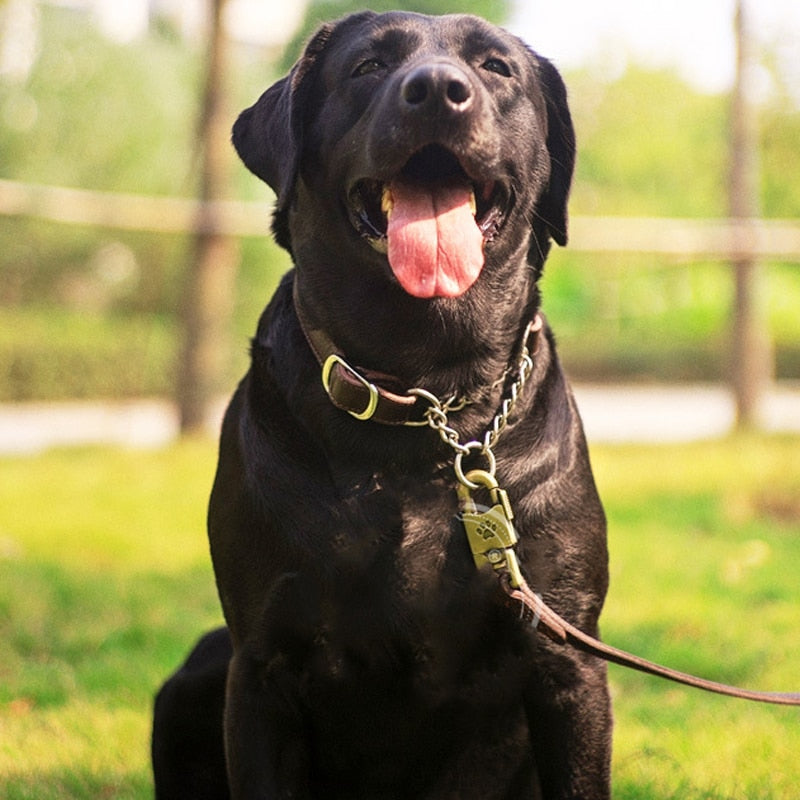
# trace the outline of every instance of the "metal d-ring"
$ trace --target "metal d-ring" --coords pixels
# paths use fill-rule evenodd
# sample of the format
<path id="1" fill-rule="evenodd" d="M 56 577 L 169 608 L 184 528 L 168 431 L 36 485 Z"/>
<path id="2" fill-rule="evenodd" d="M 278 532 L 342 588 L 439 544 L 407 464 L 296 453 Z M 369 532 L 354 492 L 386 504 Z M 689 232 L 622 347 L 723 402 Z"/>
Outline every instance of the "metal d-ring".
<path id="1" fill-rule="evenodd" d="M 364 410 L 359 412 L 347 410 L 353 417 L 359 420 L 369 420 L 373 415 L 378 405 L 379 393 L 378 388 L 361 375 L 340 356 L 332 353 L 325 361 L 322 368 L 322 383 L 327 394 L 332 398 L 330 379 L 331 373 L 335 365 L 338 364 L 357 380 L 368 391 L 368 400 Z"/>
<path id="2" fill-rule="evenodd" d="M 488 469 L 484 471 L 494 479 L 496 467 L 496 459 L 493 451 L 489 448 L 485 448 L 484 444 L 476 441 L 472 441 L 461 446 L 454 459 L 454 470 L 457 478 L 460 483 L 473 491 L 481 488 L 482 484 L 479 484 L 469 479 L 463 470 L 462 462 L 464 455 L 469 455 L 470 451 L 477 450 L 488 460 Z"/>

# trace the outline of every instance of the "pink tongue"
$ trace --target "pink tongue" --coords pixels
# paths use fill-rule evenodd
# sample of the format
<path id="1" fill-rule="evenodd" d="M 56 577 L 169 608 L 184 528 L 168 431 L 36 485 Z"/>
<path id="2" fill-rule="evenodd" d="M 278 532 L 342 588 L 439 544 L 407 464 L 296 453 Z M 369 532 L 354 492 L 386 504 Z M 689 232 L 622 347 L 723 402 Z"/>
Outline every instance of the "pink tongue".
<path id="1" fill-rule="evenodd" d="M 484 264 L 483 236 L 475 221 L 471 205 L 472 195 L 470 187 L 460 183 L 442 186 L 430 186 L 396 180 L 389 187 L 392 203 L 388 227 L 388 257 L 391 268 L 402 287 L 410 294 L 420 298 L 460 296 L 475 282 Z"/>

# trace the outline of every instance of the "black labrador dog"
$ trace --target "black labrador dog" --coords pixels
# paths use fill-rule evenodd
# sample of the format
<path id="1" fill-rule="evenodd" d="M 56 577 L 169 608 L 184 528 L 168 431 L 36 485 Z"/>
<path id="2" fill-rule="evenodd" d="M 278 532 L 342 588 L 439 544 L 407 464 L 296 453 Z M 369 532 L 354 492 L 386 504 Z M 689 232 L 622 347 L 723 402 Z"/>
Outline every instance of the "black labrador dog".
<path id="1" fill-rule="evenodd" d="M 595 636 L 608 581 L 604 515 L 593 480 L 582 427 L 547 324 L 541 332 L 539 278 L 551 243 L 567 241 L 567 203 L 575 156 L 574 135 L 562 80 L 553 66 L 507 32 L 474 17 L 364 12 L 319 29 L 290 74 L 267 90 L 235 123 L 233 143 L 247 167 L 276 191 L 273 232 L 295 261 L 265 311 L 252 344 L 252 364 L 226 413 L 209 513 L 210 548 L 228 630 L 211 633 L 159 695 L 153 744 L 158 797 L 226 797 L 210 775 L 223 758 L 221 685 L 227 680 L 223 738 L 232 798 L 322 798 L 326 800 L 608 798 L 611 716 L 604 664 L 539 636 L 509 603 L 489 562 L 478 568 L 461 524 L 465 506 L 491 504 L 504 489 L 513 508 L 520 568 L 534 590 L 569 621 Z"/>

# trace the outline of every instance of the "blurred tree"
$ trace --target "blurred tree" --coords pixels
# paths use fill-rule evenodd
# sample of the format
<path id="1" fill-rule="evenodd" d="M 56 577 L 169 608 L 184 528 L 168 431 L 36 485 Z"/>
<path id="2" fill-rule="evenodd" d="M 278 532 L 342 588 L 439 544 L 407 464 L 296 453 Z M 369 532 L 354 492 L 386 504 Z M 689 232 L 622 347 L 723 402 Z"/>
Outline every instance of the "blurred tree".
<path id="1" fill-rule="evenodd" d="M 737 425 L 743 428 L 757 425 L 760 404 L 771 376 L 773 360 L 767 330 L 762 267 L 754 257 L 741 257 L 733 261 L 735 273 L 735 296 L 732 324 L 732 386 L 736 403 Z M 735 81 L 731 99 L 729 209 L 730 217 L 744 225 L 760 215 L 759 186 L 760 182 L 758 113 L 754 101 L 753 77 L 755 60 L 748 6 L 745 0 L 736 0 L 735 27 L 737 48 Z"/>
<path id="2" fill-rule="evenodd" d="M 229 178 L 230 151 L 229 140 L 229 116 L 224 100 L 226 96 L 225 83 L 229 44 L 221 19 L 228 0 L 209 0 L 210 22 L 207 50 L 207 70 L 197 133 L 197 143 L 201 162 L 199 197 L 201 203 L 194 233 L 194 242 L 186 271 L 181 313 L 183 344 L 179 358 L 176 389 L 181 431 L 187 433 L 199 430 L 205 422 L 209 406 L 220 386 L 228 353 L 227 340 L 230 331 L 238 260 L 238 241 L 215 231 L 211 201 L 223 199 Z"/>
<path id="3" fill-rule="evenodd" d="M 178 298 L 185 296 L 188 237 L 66 225 L 13 216 L 0 216 L 0 397 L 7 399 L 174 394 Z M 189 162 L 196 133 L 193 123 L 207 60 L 200 46 L 159 25 L 135 45 L 120 46 L 101 37 L 88 14 L 77 13 L 72 4 L 37 3 L 40 48 L 24 82 L 0 74 L 0 177 L 27 182 L 156 195 L 185 195 L 197 186 L 199 159 Z M 571 213 L 719 217 L 727 214 L 725 176 L 730 116 L 727 96 L 701 94 L 672 73 L 631 66 L 622 76 L 610 77 L 600 63 L 566 75 L 579 141 L 578 173 L 571 204 Z M 684 314 L 680 330 L 718 360 L 731 291 L 728 272 L 681 295 L 687 307 L 676 308 L 663 293 L 668 274 L 653 268 L 636 281 L 615 281 L 614 293 L 608 292 L 610 270 L 598 269 L 598 259 L 574 256 L 575 268 L 548 271 L 550 308 L 559 296 L 564 313 L 558 329 L 576 342 L 594 341 L 592 325 L 608 328 L 606 299 L 613 296 L 632 341 L 640 341 L 666 307 Z M 759 96 L 762 210 L 766 217 L 800 217 L 800 106 L 796 82 L 780 82 L 774 53 L 758 54 L 774 78 L 772 94 Z M 246 340 L 279 275 L 288 267 L 288 256 L 270 244 L 266 217 L 262 235 L 242 242 L 247 255 L 237 273 L 238 304 L 230 354 L 221 354 L 227 365 L 226 385 L 232 385 L 246 364 Z M 771 333 L 777 346 L 779 377 L 796 379 L 800 372 L 797 266 L 764 263 L 768 270 Z M 250 104 L 277 75 L 265 52 L 245 45 L 231 53 L 236 77 L 226 88 L 229 127 L 236 110 Z M 609 339 L 609 374 L 638 375 L 678 358 L 672 337 L 654 335 L 642 367 L 628 369 L 629 342 Z M 241 167 L 234 173 L 232 194 L 243 199 L 268 199 L 268 190 Z M 353 5 L 315 3 L 321 17 L 337 17 Z M 719 339 L 711 342 L 706 333 L 706 316 L 719 321 Z M 129 260 L 127 273 L 105 257 L 121 253 Z M 32 370 L 30 379 L 19 377 L 19 366 Z M 288 61 L 296 58 L 299 42 L 288 50 Z M 574 252 L 566 249 L 557 258 L 572 259 Z M 585 361 L 599 362 L 594 347 Z M 487 14 L 486 6 L 474 5 L 468 9 Z M 100 337 L 104 323 L 114 334 Z"/>

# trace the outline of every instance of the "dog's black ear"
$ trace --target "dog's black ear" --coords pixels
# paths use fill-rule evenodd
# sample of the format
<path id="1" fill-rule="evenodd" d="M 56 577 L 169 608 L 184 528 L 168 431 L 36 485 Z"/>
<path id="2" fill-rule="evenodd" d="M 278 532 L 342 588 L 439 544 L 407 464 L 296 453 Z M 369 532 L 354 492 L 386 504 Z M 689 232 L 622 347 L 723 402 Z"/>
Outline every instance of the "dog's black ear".
<path id="1" fill-rule="evenodd" d="M 233 128 L 233 144 L 239 156 L 249 170 L 264 181 L 274 190 L 279 202 L 285 195 L 291 182 L 291 174 L 295 167 L 297 143 L 292 124 L 292 107 L 291 74 L 276 83 L 263 93 L 257 102 L 238 116 Z"/>
<path id="2" fill-rule="evenodd" d="M 277 197 L 273 227 L 279 244 L 289 249 L 286 211 L 290 202 L 303 145 L 303 133 L 305 125 L 305 116 L 312 105 L 308 100 L 312 87 L 316 64 L 328 41 L 335 25 L 326 25 L 319 29 L 309 42 L 301 56 L 288 75 L 266 90 L 255 104 L 241 113 L 233 126 L 233 145 L 246 166 L 273 189 Z"/>
<path id="3" fill-rule="evenodd" d="M 545 222 L 552 238 L 561 246 L 566 245 L 568 237 L 568 217 L 567 206 L 574 168 L 576 150 L 574 130 L 567 102 L 567 93 L 565 85 L 559 73 L 552 63 L 542 57 L 536 57 L 539 77 L 546 104 L 548 126 L 546 144 L 550 156 L 551 168 L 548 187 L 537 205 L 537 212 L 541 220 Z"/>

